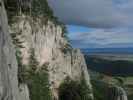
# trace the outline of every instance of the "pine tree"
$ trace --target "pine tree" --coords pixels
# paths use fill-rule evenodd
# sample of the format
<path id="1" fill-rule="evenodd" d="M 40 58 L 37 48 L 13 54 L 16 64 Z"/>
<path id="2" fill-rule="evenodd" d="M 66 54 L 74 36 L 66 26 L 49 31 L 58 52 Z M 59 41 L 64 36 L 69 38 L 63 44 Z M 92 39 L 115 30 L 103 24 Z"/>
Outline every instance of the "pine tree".
<path id="1" fill-rule="evenodd" d="M 32 16 L 36 16 L 34 17 L 39 16 L 37 17 L 42 16 L 49 17 L 49 18 L 53 16 L 53 13 L 51 9 L 49 8 L 47 0 L 32 0 L 31 5 Z"/>

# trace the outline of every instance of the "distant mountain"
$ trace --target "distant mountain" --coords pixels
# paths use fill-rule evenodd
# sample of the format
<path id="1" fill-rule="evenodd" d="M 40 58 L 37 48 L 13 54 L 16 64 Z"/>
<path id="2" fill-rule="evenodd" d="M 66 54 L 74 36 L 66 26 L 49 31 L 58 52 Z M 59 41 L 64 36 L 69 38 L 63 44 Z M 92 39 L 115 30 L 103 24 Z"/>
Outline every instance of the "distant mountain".
<path id="1" fill-rule="evenodd" d="M 133 54 L 133 48 L 84 48 L 86 49 L 81 49 L 81 50 L 84 54 L 88 54 L 101 53 L 114 53 L 125 54 L 129 54 L 129 53 Z"/>

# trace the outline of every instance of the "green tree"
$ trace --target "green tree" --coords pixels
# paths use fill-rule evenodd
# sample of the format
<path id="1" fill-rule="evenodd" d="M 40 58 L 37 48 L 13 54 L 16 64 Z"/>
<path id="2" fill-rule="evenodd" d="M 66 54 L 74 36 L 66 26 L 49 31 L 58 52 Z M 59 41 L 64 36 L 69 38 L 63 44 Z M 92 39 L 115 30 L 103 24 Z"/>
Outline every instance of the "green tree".
<path id="1" fill-rule="evenodd" d="M 46 16 L 50 18 L 51 17 L 53 16 L 53 12 L 52 11 L 48 5 L 48 4 L 47 0 L 32 0 L 31 7 L 32 15 L 36 17 L 37 16 L 45 16 L 46 18 Z"/>
<path id="2" fill-rule="evenodd" d="M 69 80 L 68 79 L 66 80 L 60 85 L 59 90 L 59 99 L 62 100 L 91 100 L 91 98 L 89 94 L 92 92 L 89 87 L 86 83 L 87 82 L 83 79 L 82 78 L 81 82 L 80 82 Z"/>
<path id="3" fill-rule="evenodd" d="M 25 76 L 26 83 L 28 84 L 30 95 L 30 99 L 33 100 L 52 100 L 52 97 L 50 89 L 49 80 L 49 76 L 47 71 L 43 69 L 43 67 L 47 67 L 43 65 L 40 70 L 37 70 L 38 66 L 39 68 L 39 63 L 37 61 L 35 57 L 35 54 L 34 49 L 31 49 L 31 50 L 30 54 L 31 53 L 29 61 L 29 65 L 27 70 L 24 72 L 26 73 Z"/>
<path id="4" fill-rule="evenodd" d="M 30 74 L 30 78 L 29 81 L 28 86 L 30 90 L 30 99 L 33 100 L 52 100 L 52 96 L 50 91 L 48 77 L 48 73 L 44 71 L 40 71 L 40 72 L 35 73 L 31 75 Z"/>

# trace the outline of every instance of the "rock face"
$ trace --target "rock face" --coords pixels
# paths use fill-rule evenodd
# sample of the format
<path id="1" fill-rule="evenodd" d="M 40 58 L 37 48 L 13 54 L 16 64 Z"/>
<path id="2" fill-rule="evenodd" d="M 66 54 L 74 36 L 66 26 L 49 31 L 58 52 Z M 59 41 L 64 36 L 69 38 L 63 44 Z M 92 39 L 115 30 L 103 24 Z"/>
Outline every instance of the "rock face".
<path id="1" fill-rule="evenodd" d="M 114 86 L 116 87 L 110 87 L 109 89 L 108 96 L 108 100 L 128 100 L 127 95 L 125 91 L 122 87 Z"/>
<path id="2" fill-rule="evenodd" d="M 13 17 L 13 21 L 9 26 L 9 33 L 8 30 L 8 26 L 6 13 L 4 7 L 4 5 L 1 0 L 0 1 L 0 100 L 29 100 L 29 91 L 27 85 L 24 83 L 19 83 L 18 78 L 18 67 L 19 69 L 18 63 L 16 59 L 15 53 L 17 50 L 13 47 L 15 46 L 20 50 L 22 59 L 22 64 L 28 66 L 30 61 L 29 62 L 31 51 L 31 49 L 33 49 L 35 54 L 36 59 L 40 66 L 36 66 L 38 70 L 41 69 L 41 66 L 45 65 L 49 75 L 49 78 L 50 88 L 54 97 L 54 98 L 58 100 L 58 89 L 60 85 L 65 79 L 69 77 L 72 80 L 76 81 L 80 81 L 83 76 L 85 80 L 90 89 L 91 90 L 92 90 L 90 82 L 90 78 L 87 69 L 82 53 L 77 49 L 72 49 L 69 44 L 67 40 L 64 36 L 63 29 L 61 25 L 57 25 L 51 21 L 50 20 L 44 23 L 42 19 L 43 18 L 35 18 L 35 21 L 32 17 L 22 13 L 18 16 L 11 16 Z M 20 43 L 18 44 L 12 45 L 12 41 L 11 40 L 10 35 L 16 35 L 16 41 Z M 87 93 L 89 94 L 92 99 L 93 97 L 92 93 Z M 10 8 L 12 7 L 7 7 Z"/>
<path id="3" fill-rule="evenodd" d="M 24 94 L 21 93 L 19 89 L 18 83 L 18 79 L 17 75 L 18 67 L 15 54 L 15 49 L 13 47 L 12 43 L 8 30 L 8 26 L 6 13 L 5 11 L 3 2 L 0 0 L 0 100 L 29 100 L 24 98 L 28 98 L 28 94 L 26 94 L 26 90 L 28 93 L 28 90 L 22 86 L 21 88 L 23 89 Z"/>
<path id="4" fill-rule="evenodd" d="M 58 98 L 58 90 L 59 86 L 63 81 L 65 79 L 68 77 L 76 81 L 80 81 L 80 80 L 82 76 L 83 75 L 90 89 L 91 89 L 90 79 L 84 59 L 83 55 L 81 54 L 80 50 L 70 48 L 67 41 L 63 36 L 63 32 L 61 26 L 53 24 L 51 21 L 48 21 L 47 24 L 42 23 L 40 19 L 37 19 L 37 21 L 33 21 L 29 16 L 23 16 L 20 16 L 17 21 L 12 24 L 10 28 L 10 33 L 18 33 L 18 40 L 22 42 L 21 45 L 25 48 L 20 48 L 20 50 L 22 54 L 22 63 L 25 65 L 27 65 L 29 61 L 30 53 L 31 48 L 34 49 L 36 58 L 39 63 L 40 66 L 45 65 L 47 65 L 48 66 L 49 78 L 51 89 L 55 98 Z M 92 96 L 92 94 L 89 95 Z"/>

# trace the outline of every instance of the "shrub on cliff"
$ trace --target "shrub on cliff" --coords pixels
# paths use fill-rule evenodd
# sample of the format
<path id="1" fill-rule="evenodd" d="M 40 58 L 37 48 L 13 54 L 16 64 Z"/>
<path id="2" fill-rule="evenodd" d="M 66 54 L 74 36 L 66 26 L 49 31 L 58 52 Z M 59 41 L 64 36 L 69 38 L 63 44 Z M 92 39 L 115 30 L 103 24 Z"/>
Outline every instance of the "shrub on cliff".
<path id="1" fill-rule="evenodd" d="M 39 65 L 35 57 L 34 49 L 31 49 L 29 61 L 29 65 L 27 66 L 25 66 L 22 64 L 21 53 L 22 52 L 18 51 L 17 50 L 16 55 L 18 62 L 19 67 L 18 69 L 19 73 L 18 74 L 19 83 L 21 84 L 22 83 L 26 83 L 28 86 L 30 94 L 30 100 L 52 100 L 52 96 L 51 94 L 49 82 L 49 78 L 47 70 L 44 68 L 47 68 L 47 66 L 45 65 L 42 66 L 40 70 L 37 70 L 37 69 Z"/>
<path id="2" fill-rule="evenodd" d="M 91 80 L 92 85 L 93 89 L 94 100 L 107 100 L 106 97 L 107 99 L 107 94 L 106 93 L 108 88 L 108 84 L 95 80 Z"/>
<path id="3" fill-rule="evenodd" d="M 46 17 L 46 16 L 50 18 L 53 17 L 53 13 L 49 6 L 48 5 L 47 0 L 32 0 L 31 3 L 31 12 L 33 16 L 37 16 L 42 15 Z"/>
<path id="4" fill-rule="evenodd" d="M 82 78 L 81 82 L 71 81 L 73 80 L 67 80 L 62 83 L 59 88 L 59 100 L 91 100 L 90 95 L 88 95 L 92 92 L 91 91 L 86 83 L 87 82 L 83 79 Z"/>
<path id="5" fill-rule="evenodd" d="M 33 100 L 52 100 L 52 98 L 51 93 L 49 88 L 48 73 L 44 71 L 42 72 L 38 72 L 34 74 L 30 75 L 29 79 L 30 77 L 28 84 L 30 95 L 30 99 Z"/>
<path id="6" fill-rule="evenodd" d="M 30 67 L 26 70 L 24 70 L 26 71 L 24 72 L 28 74 L 25 74 L 24 78 L 26 83 L 28 84 L 30 95 L 30 99 L 33 100 L 52 100 L 51 91 L 50 92 L 49 78 L 48 73 L 44 68 L 48 67 L 44 65 L 40 67 L 41 69 L 39 70 L 38 68 L 39 64 L 36 59 L 35 56 L 34 49 L 31 49 L 31 53 L 29 61 L 29 66 L 27 67 Z"/>

